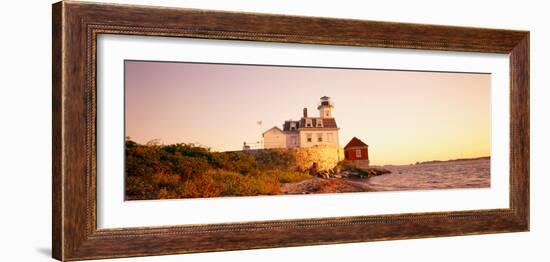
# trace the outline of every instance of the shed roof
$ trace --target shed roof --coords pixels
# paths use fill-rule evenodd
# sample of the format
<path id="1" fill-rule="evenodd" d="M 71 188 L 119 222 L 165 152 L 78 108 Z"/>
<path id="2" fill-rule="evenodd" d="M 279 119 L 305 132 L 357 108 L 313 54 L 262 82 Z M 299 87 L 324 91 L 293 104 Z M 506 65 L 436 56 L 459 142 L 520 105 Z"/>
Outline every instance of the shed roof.
<path id="1" fill-rule="evenodd" d="M 363 142 L 359 139 L 355 137 L 353 137 L 344 148 L 345 149 L 351 147 L 368 147 L 368 145 Z"/>

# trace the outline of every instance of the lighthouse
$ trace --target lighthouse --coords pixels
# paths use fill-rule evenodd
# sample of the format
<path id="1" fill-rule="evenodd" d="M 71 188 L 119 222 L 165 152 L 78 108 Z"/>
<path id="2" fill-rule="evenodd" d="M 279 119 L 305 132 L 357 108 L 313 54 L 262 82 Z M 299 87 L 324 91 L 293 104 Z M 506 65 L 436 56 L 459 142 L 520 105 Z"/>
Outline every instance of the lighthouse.
<path id="1" fill-rule="evenodd" d="M 338 127 L 332 113 L 334 106 L 329 96 L 322 96 L 317 107 L 319 111 L 319 116 L 309 116 L 307 108 L 303 108 L 303 113 L 301 118 L 295 121 L 291 120 L 285 121 L 282 129 L 276 126 L 267 130 L 263 133 L 264 143 L 264 148 L 293 148 L 323 146 L 332 146 L 339 147 Z"/>
<path id="2" fill-rule="evenodd" d="M 318 107 L 317 107 L 319 111 L 320 117 L 321 118 L 332 118 L 332 110 L 334 107 L 334 106 L 329 96 L 324 96 L 320 98 L 321 101 Z"/>

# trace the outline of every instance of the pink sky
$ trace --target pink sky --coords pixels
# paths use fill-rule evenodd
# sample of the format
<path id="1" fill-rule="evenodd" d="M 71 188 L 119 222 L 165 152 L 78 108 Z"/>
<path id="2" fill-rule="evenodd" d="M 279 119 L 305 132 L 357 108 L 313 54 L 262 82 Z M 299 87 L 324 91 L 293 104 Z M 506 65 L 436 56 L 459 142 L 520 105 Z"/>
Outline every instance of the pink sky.
<path id="1" fill-rule="evenodd" d="M 310 117 L 319 115 L 316 107 L 321 96 L 330 96 L 335 104 L 333 114 L 340 128 L 340 146 L 345 145 L 354 135 L 369 144 L 371 163 L 376 164 L 406 164 L 418 161 L 439 160 L 467 157 L 488 156 L 490 151 L 490 74 L 480 74 L 394 71 L 261 66 L 125 61 L 126 119 L 126 135 L 141 144 L 153 139 L 160 139 L 164 144 L 179 143 L 199 143 L 217 151 L 240 150 L 244 141 L 253 142 L 260 140 L 261 134 L 257 121 L 263 120 L 263 131 L 274 126 L 280 127 L 285 120 L 301 118 L 303 107 L 308 107 Z"/>

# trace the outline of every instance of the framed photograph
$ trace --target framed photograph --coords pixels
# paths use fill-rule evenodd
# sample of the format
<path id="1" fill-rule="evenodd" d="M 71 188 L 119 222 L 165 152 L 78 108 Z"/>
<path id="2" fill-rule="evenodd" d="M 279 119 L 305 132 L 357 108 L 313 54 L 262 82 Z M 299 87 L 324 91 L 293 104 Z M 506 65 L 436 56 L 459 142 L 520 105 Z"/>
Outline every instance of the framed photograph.
<path id="1" fill-rule="evenodd" d="M 63 1 L 53 5 L 53 257 L 61 261 L 338 243 L 529 231 L 529 32 L 506 30 L 212 11 Z"/>

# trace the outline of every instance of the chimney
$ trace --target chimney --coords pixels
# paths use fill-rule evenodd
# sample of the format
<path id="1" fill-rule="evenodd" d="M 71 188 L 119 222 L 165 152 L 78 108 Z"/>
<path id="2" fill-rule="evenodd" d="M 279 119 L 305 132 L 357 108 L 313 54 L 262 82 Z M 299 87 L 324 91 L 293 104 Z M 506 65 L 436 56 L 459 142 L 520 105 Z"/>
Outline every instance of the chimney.
<path id="1" fill-rule="evenodd" d="M 308 114 L 307 116 L 307 108 L 304 108 L 303 111 L 303 117 L 306 118 L 307 118 Z"/>

